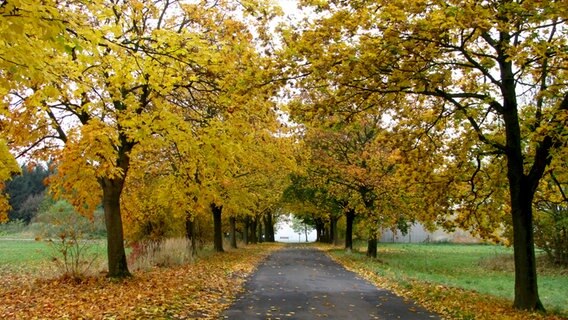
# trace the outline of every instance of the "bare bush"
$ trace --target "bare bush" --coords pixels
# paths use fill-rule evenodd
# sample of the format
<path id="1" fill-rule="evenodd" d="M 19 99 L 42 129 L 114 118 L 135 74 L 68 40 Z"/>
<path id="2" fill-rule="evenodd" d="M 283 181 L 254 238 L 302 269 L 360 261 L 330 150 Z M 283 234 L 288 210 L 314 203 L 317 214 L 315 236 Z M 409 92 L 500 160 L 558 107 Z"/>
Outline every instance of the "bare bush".
<path id="1" fill-rule="evenodd" d="M 39 214 L 36 218 L 37 232 L 36 239 L 46 239 L 50 249 L 49 254 L 51 259 L 61 271 L 63 275 L 76 279 L 80 279 L 88 273 L 95 262 L 99 258 L 95 248 L 97 244 L 92 237 L 93 231 L 95 227 L 94 223 L 87 218 L 77 213 L 71 205 L 64 201 L 59 201 L 54 204 L 46 211 Z"/>

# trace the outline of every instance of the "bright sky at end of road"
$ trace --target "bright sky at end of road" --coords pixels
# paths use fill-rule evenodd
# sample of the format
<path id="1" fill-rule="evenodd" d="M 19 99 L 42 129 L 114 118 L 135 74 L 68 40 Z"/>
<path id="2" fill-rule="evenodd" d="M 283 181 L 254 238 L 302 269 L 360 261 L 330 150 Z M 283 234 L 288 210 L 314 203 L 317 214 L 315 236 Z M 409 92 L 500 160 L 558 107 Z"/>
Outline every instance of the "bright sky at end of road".
<path id="1" fill-rule="evenodd" d="M 306 242 L 306 238 L 305 233 L 298 234 L 294 232 L 289 221 L 281 221 L 276 224 L 275 240 L 278 242 Z M 308 242 L 314 242 L 316 239 L 316 231 L 312 228 L 308 226 Z"/>

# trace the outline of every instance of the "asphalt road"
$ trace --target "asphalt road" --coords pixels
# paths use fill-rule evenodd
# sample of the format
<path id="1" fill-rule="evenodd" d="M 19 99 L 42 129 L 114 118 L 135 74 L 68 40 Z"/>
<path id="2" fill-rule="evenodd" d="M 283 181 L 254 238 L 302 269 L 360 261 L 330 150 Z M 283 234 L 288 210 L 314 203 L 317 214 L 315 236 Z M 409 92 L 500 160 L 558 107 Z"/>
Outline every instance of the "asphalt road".
<path id="1" fill-rule="evenodd" d="M 429 312 L 410 301 L 406 301 L 387 290 L 378 288 L 335 262 L 322 252 L 312 248 L 285 248 L 274 253 L 264 262 L 246 283 L 245 291 L 223 315 L 220 319 L 364 319 L 439 319 L 438 316 Z"/>

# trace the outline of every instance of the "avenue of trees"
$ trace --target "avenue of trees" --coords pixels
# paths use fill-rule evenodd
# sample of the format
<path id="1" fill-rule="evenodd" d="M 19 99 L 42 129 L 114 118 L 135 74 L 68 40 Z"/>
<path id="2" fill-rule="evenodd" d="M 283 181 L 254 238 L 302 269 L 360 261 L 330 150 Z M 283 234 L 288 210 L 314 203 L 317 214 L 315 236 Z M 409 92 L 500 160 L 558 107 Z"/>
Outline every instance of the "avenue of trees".
<path id="1" fill-rule="evenodd" d="M 237 233 L 244 242 L 274 241 L 274 227 L 279 213 L 290 211 L 315 226 L 319 240 L 339 244 L 339 221 L 345 224 L 345 248 L 352 251 L 354 230 L 368 241 L 367 255 L 375 258 L 381 228 L 406 230 L 413 221 L 450 230 L 458 227 L 491 241 L 512 243 L 515 260 L 515 308 L 544 310 L 538 295 L 535 244 L 545 249 L 551 258 L 566 264 L 568 252 L 568 172 L 565 161 L 568 157 L 568 6 L 562 1 L 510 0 L 474 1 L 300 1 L 303 15 L 293 23 L 281 18 L 282 11 L 271 1 L 77 0 L 20 1 L 0 0 L 0 188 L 12 196 L 0 196 L 0 220 L 32 218 L 23 208 L 34 205 L 29 194 L 13 191 L 23 179 L 34 170 L 53 198 L 67 200 L 80 214 L 90 217 L 98 206 L 104 211 L 107 239 L 109 277 L 129 277 L 124 240 L 159 239 L 183 233 L 194 242 L 199 232 L 210 233 L 216 251 L 222 252 L 224 233 L 229 234 L 230 246 L 237 248 Z M 50 166 L 19 167 L 26 160 Z"/>

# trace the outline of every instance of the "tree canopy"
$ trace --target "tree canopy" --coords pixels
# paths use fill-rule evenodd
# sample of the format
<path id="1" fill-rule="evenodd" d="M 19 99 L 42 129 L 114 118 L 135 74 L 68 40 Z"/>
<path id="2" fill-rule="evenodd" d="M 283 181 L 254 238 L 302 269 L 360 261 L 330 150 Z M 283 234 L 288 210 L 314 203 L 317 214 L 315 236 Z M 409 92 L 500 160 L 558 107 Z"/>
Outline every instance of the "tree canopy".
<path id="1" fill-rule="evenodd" d="M 346 249 L 352 249 L 352 229 L 355 218 L 369 240 L 368 255 L 375 256 L 379 229 L 403 227 L 413 220 L 450 229 L 459 227 L 492 241 L 511 241 L 515 254 L 515 306 L 522 309 L 543 310 L 538 295 L 534 232 L 542 229 L 547 218 L 565 215 L 567 185 L 568 55 L 568 8 L 563 1 L 509 0 L 475 1 L 299 1 L 306 15 L 293 21 L 279 18 L 281 11 L 272 1 L 172 1 L 168 0 L 10 1 L 0 3 L 0 187 L 20 170 L 15 158 L 52 162 L 57 172 L 48 178 L 51 194 L 69 202 L 87 218 L 102 204 L 107 229 L 109 276 L 129 276 L 123 238 L 161 237 L 184 230 L 192 236 L 194 221 L 213 220 L 216 250 L 222 251 L 223 217 L 229 217 L 233 236 L 240 221 L 243 237 L 273 223 L 273 214 L 280 206 L 314 220 L 319 238 L 337 239 L 337 221 L 346 216 Z M 1 197 L 0 212 L 8 211 L 8 199 Z"/>
<path id="2" fill-rule="evenodd" d="M 370 3 L 329 1 L 306 3 L 314 12 L 314 16 L 304 20 L 301 27 L 283 29 L 283 39 L 288 46 L 282 57 L 290 62 L 294 80 L 291 84 L 299 92 L 295 109 L 305 120 L 317 122 L 322 115 L 332 115 L 340 122 L 350 121 L 353 116 L 361 113 L 380 116 L 385 122 L 380 126 L 390 138 L 382 140 L 396 145 L 409 166 L 408 180 L 424 186 L 430 195 L 430 215 L 441 214 L 441 209 L 449 213 L 444 219 L 488 236 L 507 220 L 511 220 L 516 266 L 515 307 L 541 310 L 537 288 L 533 236 L 533 199 L 545 173 L 559 169 L 556 164 L 566 152 L 566 111 L 568 107 L 568 93 L 566 89 L 566 5 L 556 1 L 378 1 Z"/>

